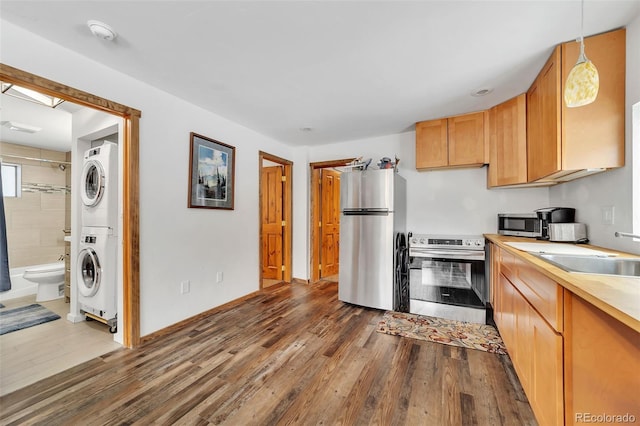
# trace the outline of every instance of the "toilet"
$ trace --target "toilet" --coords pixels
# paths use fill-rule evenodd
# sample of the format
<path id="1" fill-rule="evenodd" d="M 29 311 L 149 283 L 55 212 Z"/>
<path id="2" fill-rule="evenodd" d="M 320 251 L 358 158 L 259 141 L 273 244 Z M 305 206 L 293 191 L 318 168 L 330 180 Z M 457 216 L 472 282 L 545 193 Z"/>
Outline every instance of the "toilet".
<path id="1" fill-rule="evenodd" d="M 23 278 L 31 282 L 38 284 L 36 298 L 36 302 L 42 302 L 57 299 L 64 297 L 65 273 L 65 262 L 54 262 L 56 263 L 45 264 L 27 268 L 23 274 Z"/>

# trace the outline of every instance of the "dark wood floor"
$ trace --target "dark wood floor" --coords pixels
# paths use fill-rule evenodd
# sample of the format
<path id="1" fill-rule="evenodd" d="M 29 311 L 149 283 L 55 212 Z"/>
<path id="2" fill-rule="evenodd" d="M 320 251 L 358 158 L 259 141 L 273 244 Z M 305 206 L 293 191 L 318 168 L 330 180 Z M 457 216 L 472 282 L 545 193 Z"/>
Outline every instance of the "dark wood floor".
<path id="1" fill-rule="evenodd" d="M 382 334 L 375 331 L 383 312 L 345 304 L 337 300 L 337 283 L 321 282 L 314 285 L 278 285 L 236 306 L 188 325 L 174 333 L 154 340 L 135 350 L 120 349 L 0 398 L 0 424 L 84 425 L 157 424 L 205 424 L 260 425 L 288 424 L 361 425 L 525 425 L 537 424 L 508 357 Z"/>

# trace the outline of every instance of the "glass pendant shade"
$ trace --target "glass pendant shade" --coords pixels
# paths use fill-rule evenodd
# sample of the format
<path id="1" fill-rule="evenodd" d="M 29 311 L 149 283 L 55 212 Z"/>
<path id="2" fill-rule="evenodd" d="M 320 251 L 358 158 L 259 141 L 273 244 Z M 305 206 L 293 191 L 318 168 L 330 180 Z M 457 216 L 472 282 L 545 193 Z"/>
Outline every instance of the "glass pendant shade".
<path id="1" fill-rule="evenodd" d="M 595 66 L 586 56 L 584 52 L 584 0 L 581 0 L 581 22 L 580 53 L 577 62 L 571 70 L 565 83 L 564 96 L 565 104 L 569 107 L 580 107 L 594 102 L 597 96 L 599 88 L 599 77 L 598 72 Z"/>
<path id="2" fill-rule="evenodd" d="M 581 41 L 581 52 L 577 62 L 571 70 L 565 83 L 564 98 L 567 107 L 580 107 L 594 102 L 597 96 L 599 88 L 599 77 L 598 72 L 595 66 L 584 54 L 584 46 Z"/>

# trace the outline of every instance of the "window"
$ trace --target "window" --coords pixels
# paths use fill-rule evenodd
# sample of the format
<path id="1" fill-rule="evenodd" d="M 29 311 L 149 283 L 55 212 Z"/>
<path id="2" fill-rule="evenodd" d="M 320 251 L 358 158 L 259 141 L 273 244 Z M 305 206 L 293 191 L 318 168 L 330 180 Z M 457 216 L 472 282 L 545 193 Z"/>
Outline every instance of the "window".
<path id="1" fill-rule="evenodd" d="M 4 197 L 21 197 L 21 165 L 15 164 L 2 163 L 1 167 L 2 189 Z"/>
<path id="2" fill-rule="evenodd" d="M 632 105 L 632 145 L 631 149 L 632 163 L 632 200 L 633 234 L 640 235 L 640 102 Z"/>

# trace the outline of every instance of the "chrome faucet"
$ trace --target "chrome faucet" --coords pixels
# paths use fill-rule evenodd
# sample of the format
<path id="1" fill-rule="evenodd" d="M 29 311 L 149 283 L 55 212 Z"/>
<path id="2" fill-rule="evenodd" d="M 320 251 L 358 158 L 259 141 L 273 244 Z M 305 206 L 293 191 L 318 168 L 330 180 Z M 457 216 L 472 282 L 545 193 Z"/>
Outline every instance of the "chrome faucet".
<path id="1" fill-rule="evenodd" d="M 615 237 L 626 237 L 640 239 L 640 235 L 633 234 L 629 233 L 621 232 L 615 232 Z"/>

